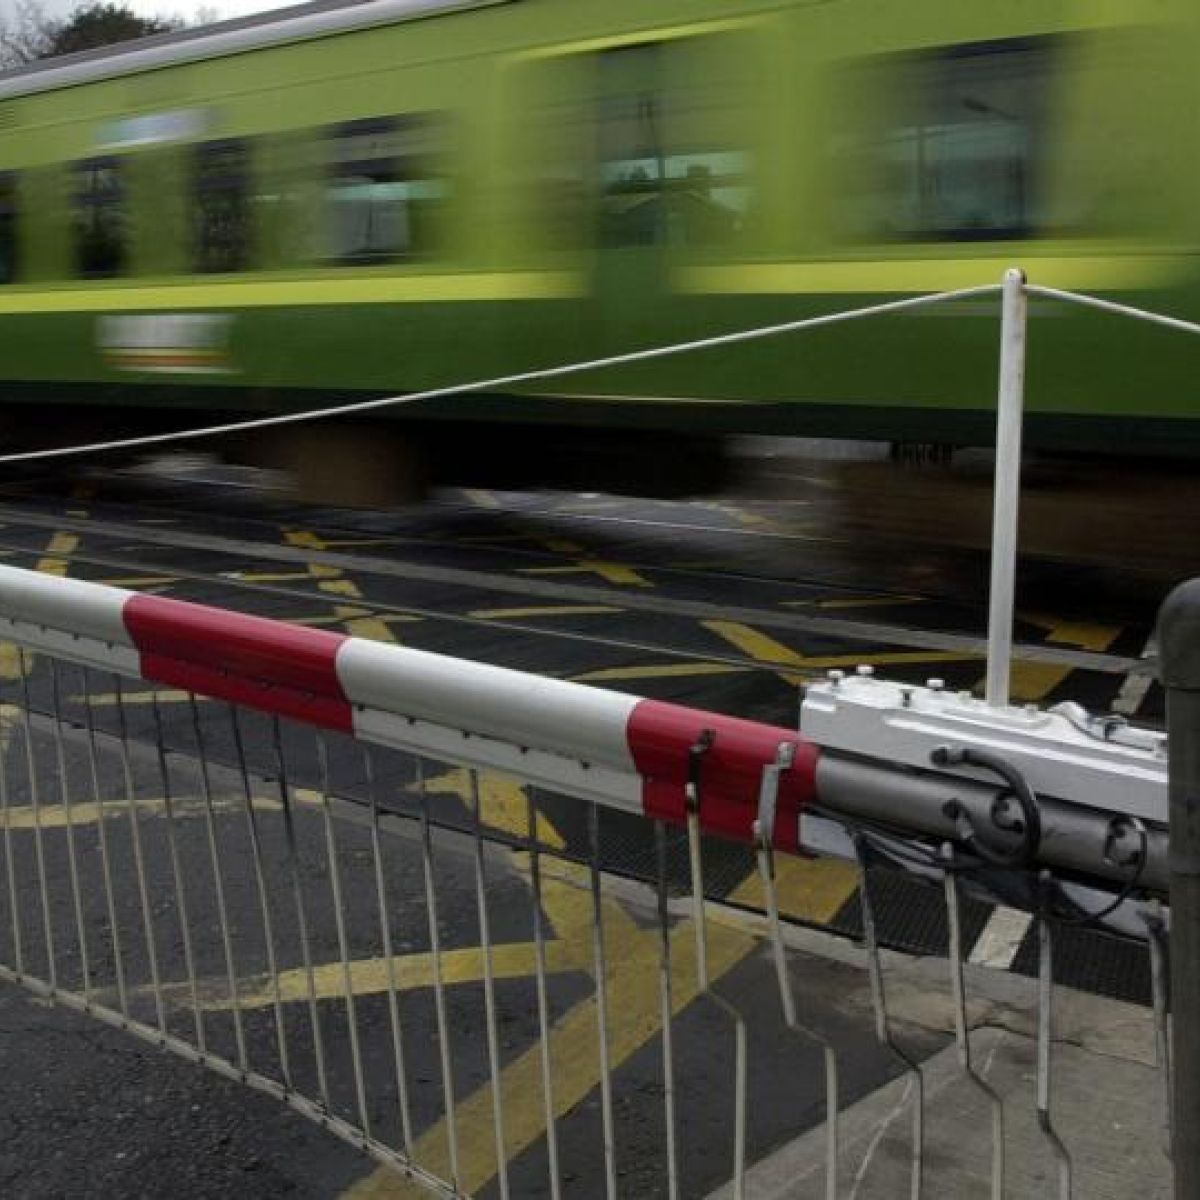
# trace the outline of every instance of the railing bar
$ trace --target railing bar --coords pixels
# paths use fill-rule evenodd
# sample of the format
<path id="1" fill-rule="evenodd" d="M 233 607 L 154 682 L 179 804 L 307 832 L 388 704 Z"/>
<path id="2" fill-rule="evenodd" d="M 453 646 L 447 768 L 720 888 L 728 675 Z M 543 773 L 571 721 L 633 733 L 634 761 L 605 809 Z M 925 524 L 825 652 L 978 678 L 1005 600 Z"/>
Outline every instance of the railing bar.
<path id="1" fill-rule="evenodd" d="M 1078 305 L 1132 318 L 1186 333 L 1200 334 L 1200 324 L 1153 311 L 1077 292 L 1026 283 L 1024 287 L 1026 293 L 1049 299 L 1061 300 Z"/>
<path id="2" fill-rule="evenodd" d="M 107 806 L 100 783 L 99 763 L 90 676 L 90 671 L 86 667 L 82 670 L 84 703 L 90 775 L 94 802 L 96 806 L 98 839 L 107 912 L 113 949 L 114 975 L 120 1011 L 128 1017 L 128 1010 L 121 930 L 117 915 L 108 832 Z"/>
<path id="3" fill-rule="evenodd" d="M 292 1091 L 292 1081 L 284 1012 L 276 954 L 273 919 L 263 857 L 263 853 L 240 721 L 236 705 L 228 704 L 236 758 L 242 783 L 244 802 L 253 859 L 263 927 L 268 974 L 271 981 L 272 997 L 281 1077 L 287 1090 Z"/>
<path id="4" fill-rule="evenodd" d="M 924 1159 L 924 1080 L 918 1064 L 897 1045 L 892 1036 L 888 1017 L 881 954 L 869 883 L 870 879 L 864 842 L 860 834 L 855 840 L 861 874 L 859 892 L 864 941 L 867 952 L 868 971 L 876 1024 L 876 1039 L 891 1051 L 905 1065 L 914 1089 L 912 1113 L 912 1147 L 910 1193 L 912 1200 L 919 1200 L 923 1187 Z"/>
<path id="5" fill-rule="evenodd" d="M 406 1153 L 411 1154 L 414 1142 L 408 1089 L 406 1059 L 400 1010 L 393 939 L 383 862 L 379 806 L 372 748 L 364 745 L 362 753 L 369 798 L 372 856 L 386 971 L 389 1019 L 392 1038 L 394 1069 L 397 1082 L 397 1100 L 400 1119 L 402 1142 Z"/>
<path id="6" fill-rule="evenodd" d="M 955 1015 L 955 1032 L 960 1066 L 964 1074 L 977 1090 L 989 1102 L 992 1122 L 992 1159 L 991 1188 L 992 1200 L 1003 1200 L 1005 1168 L 1004 1153 L 1003 1108 L 1001 1098 L 974 1070 L 972 1064 L 964 975 L 959 888 L 957 877 L 952 869 L 946 869 L 944 877 L 944 885 L 949 937 L 948 958 Z"/>
<path id="7" fill-rule="evenodd" d="M 4 845 L 13 937 L 14 960 L 18 979 L 24 976 L 24 945 L 14 851 L 10 812 L 10 797 L 8 771 L 10 762 L 8 752 L 9 731 L 7 727 L 11 718 L 8 712 L 4 712 L 0 729 L 0 817 L 3 823 Z"/>
<path id="8" fill-rule="evenodd" d="M 242 1005 L 232 940 L 224 880 L 224 872 L 219 848 L 208 758 L 195 695 L 189 692 L 188 701 L 200 773 L 202 794 L 205 808 L 206 837 L 214 880 L 214 887 L 222 940 L 228 989 L 231 1006 L 239 1068 L 244 1072 L 249 1070 L 249 1063 Z"/>
<path id="9" fill-rule="evenodd" d="M 187 972 L 198 1048 L 202 1051 L 206 1050 L 204 1020 L 200 1002 L 191 926 L 181 863 L 179 857 L 174 802 L 166 751 L 160 705 L 155 691 L 151 705 L 155 731 L 156 753 L 163 792 L 169 854 L 182 938 L 185 966 Z"/>
<path id="10" fill-rule="evenodd" d="M 140 899 L 147 952 L 158 1025 L 164 1037 L 168 1031 L 165 1005 L 162 988 L 154 921 L 145 869 L 145 861 L 128 737 L 128 725 L 125 712 L 123 684 L 121 677 L 114 673 L 113 677 L 117 711 L 119 737 L 118 741 L 128 818 Z"/>
<path id="11" fill-rule="evenodd" d="M 1170 1007 L 1169 942 L 1160 899 L 1153 899 L 1143 917 L 1147 930 L 1147 943 L 1150 961 L 1150 976 L 1155 1037 L 1156 1063 L 1160 1071 L 1164 1090 L 1164 1110 L 1165 1153 L 1169 1160 L 1172 1153 L 1173 1067 L 1171 1049 L 1169 1015 Z"/>
<path id="12" fill-rule="evenodd" d="M 680 1191 L 674 1057 L 674 1010 L 669 909 L 666 829 L 661 819 L 654 822 L 657 887 L 657 912 L 659 931 L 660 1018 L 662 1029 L 662 1056 L 664 1115 L 668 1181 L 668 1200 L 679 1200 Z"/>
<path id="13" fill-rule="evenodd" d="M 355 991 L 350 964 L 350 950 L 346 924 L 338 848 L 330 800 L 330 778 L 327 741 L 325 733 L 319 732 L 317 742 L 322 806 L 331 892 L 342 972 L 344 999 L 359 1122 L 368 1140 L 372 1135 L 370 1114 L 367 1101 L 362 1062 Z"/>
<path id="14" fill-rule="evenodd" d="M 593 949 L 603 1137 L 607 1200 L 615 1200 L 617 1194 L 614 1121 L 608 1021 L 607 957 L 603 923 L 600 864 L 599 806 L 593 802 L 588 805 L 589 862 L 593 915 Z"/>
<path id="15" fill-rule="evenodd" d="M 774 962 L 785 1024 L 794 1031 L 802 1033 L 822 1047 L 825 1075 L 825 1119 L 826 1139 L 825 1190 L 826 1200 L 837 1200 L 839 1163 L 839 1079 L 836 1055 L 828 1039 L 801 1025 L 796 1011 L 795 998 L 788 970 L 778 904 L 773 851 L 769 844 L 760 842 L 756 856 L 764 895 Z"/>
<path id="16" fill-rule="evenodd" d="M 57 970 L 54 934 L 50 906 L 41 815 L 41 799 L 30 715 L 31 705 L 28 677 L 30 669 L 30 657 L 23 647 L 18 649 L 18 668 L 20 673 L 23 699 L 22 716 L 35 845 L 35 859 L 38 876 L 44 938 L 46 946 L 49 986 L 57 990 Z"/>
<path id="17" fill-rule="evenodd" d="M 1069 1200 L 1072 1192 L 1072 1165 L 1070 1155 L 1053 1126 L 1051 1116 L 1052 1022 L 1053 1018 L 1053 949 L 1052 932 L 1043 897 L 1037 921 L 1038 937 L 1038 1021 L 1037 1044 L 1036 1099 L 1038 1125 L 1054 1153 L 1058 1170 L 1058 1192 L 1060 1200 Z M 1044 875 L 1041 886 L 1044 891 L 1048 884 Z"/>
<path id="18" fill-rule="evenodd" d="M 698 995 L 707 999 L 726 1014 L 734 1024 L 735 1040 L 734 1131 L 734 1165 L 733 1192 L 734 1200 L 745 1200 L 747 1101 L 747 1044 L 746 1023 L 741 1011 L 711 988 L 707 965 L 707 935 L 700 816 L 701 789 L 697 778 L 689 786 L 686 824 L 690 862 L 693 918 L 696 934 Z"/>
<path id="19" fill-rule="evenodd" d="M 272 745 L 275 758 L 277 785 L 282 807 L 289 876 L 295 909 L 302 964 L 306 980 L 307 1002 L 317 1075 L 319 1100 L 327 1111 L 331 1109 L 326 1058 L 313 963 L 309 923 L 300 872 L 291 790 L 283 748 L 279 717 L 272 715 L 271 719 Z"/>
<path id="20" fill-rule="evenodd" d="M 419 756 L 416 760 L 417 778 L 420 799 L 423 873 L 433 973 L 435 1007 L 438 1032 L 443 1094 L 445 1102 L 446 1131 L 451 1180 L 456 1189 L 461 1188 L 461 1181 L 457 1124 L 457 1111 L 450 1053 L 449 1028 L 441 954 L 441 943 L 434 872 L 432 830 L 429 812 L 429 800 L 423 761 Z"/>
<path id="21" fill-rule="evenodd" d="M 494 966 L 486 888 L 486 871 L 484 857 L 482 800 L 478 768 L 468 768 L 473 819 L 475 877 L 480 943 L 482 956 L 486 1030 L 492 1087 L 493 1121 L 497 1160 L 497 1180 L 501 1200 L 509 1200 L 509 1189 L 500 1054 L 494 976 Z"/>
<path id="22" fill-rule="evenodd" d="M 53 733 L 59 781 L 59 797 L 65 825 L 68 866 L 72 903 L 79 945 L 83 997 L 89 1006 L 92 1000 L 91 967 L 79 874 L 78 857 L 67 769 L 66 753 L 62 727 L 61 693 L 58 662 L 51 656 L 50 665 L 53 718 Z"/>
<path id="23" fill-rule="evenodd" d="M 526 790 L 530 863 L 531 901 L 535 956 L 535 975 L 539 1029 L 539 1040 L 548 1171 L 551 1200 L 561 1200 L 561 1183 L 550 1042 L 550 1012 L 548 996 L 548 970 L 545 933 L 542 911 L 542 887 L 540 853 L 537 829 L 537 811 L 532 785 Z"/>

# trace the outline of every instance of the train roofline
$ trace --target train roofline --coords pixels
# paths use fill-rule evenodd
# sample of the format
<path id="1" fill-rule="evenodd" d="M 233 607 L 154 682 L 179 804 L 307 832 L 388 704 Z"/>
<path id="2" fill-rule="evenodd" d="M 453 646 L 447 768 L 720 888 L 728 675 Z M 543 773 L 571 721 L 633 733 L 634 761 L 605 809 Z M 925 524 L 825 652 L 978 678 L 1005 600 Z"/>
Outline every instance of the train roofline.
<path id="1" fill-rule="evenodd" d="M 184 63 L 195 62 L 253 50 L 513 2 L 509 0 L 311 0 L 307 3 L 190 29 L 180 30 L 60 57 L 0 74 L 0 101 L 76 86 Z"/>

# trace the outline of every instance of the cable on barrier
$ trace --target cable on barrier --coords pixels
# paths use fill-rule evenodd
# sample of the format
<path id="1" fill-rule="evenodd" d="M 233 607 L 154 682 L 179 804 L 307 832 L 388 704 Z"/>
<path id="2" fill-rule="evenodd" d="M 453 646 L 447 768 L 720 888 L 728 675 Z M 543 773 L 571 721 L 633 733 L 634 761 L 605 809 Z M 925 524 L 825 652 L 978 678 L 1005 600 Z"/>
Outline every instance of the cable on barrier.
<path id="1" fill-rule="evenodd" d="M 415 392 L 302 411 L 225 423 L 186 430 L 56 448 L 0 455 L 0 466 L 147 447 L 375 411 L 453 396 L 497 389 L 601 369 L 638 363 L 876 316 L 905 311 L 947 301 L 990 295 L 1001 291 L 1003 285 L 991 284 L 917 296 L 679 343 L 473 381 Z"/>
<path id="2" fill-rule="evenodd" d="M 1010 850 L 998 850 L 982 841 L 965 806 L 957 799 L 948 800 L 943 808 L 944 814 L 955 822 L 961 839 L 986 861 L 994 866 L 1015 867 L 1028 865 L 1036 855 L 1041 839 L 1041 818 L 1036 797 L 1022 774 L 1005 759 L 989 752 L 971 748 L 935 747 L 930 760 L 937 766 L 966 765 L 989 771 L 1001 778 L 1021 810 L 1023 819 L 1010 825 L 1006 831 L 1022 834 L 1020 843 Z M 999 805 L 1005 793 L 1000 793 L 992 809 L 993 822 L 1002 829 L 999 819 Z"/>

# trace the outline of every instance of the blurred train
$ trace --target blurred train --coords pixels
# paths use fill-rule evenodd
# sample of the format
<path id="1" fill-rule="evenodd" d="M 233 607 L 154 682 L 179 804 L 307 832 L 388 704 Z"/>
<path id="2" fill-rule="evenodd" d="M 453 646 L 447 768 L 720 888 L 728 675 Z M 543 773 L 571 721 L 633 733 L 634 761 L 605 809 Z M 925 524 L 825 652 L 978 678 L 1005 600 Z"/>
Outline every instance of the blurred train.
<path id="1" fill-rule="evenodd" d="M 67 57 L 0 76 L 0 437 L 7 446 L 205 423 L 221 416 L 297 410 L 585 359 L 917 293 L 996 281 L 1015 263 L 1034 280 L 1200 317 L 1200 13 L 1193 0 L 907 0 L 481 0 L 319 2 Z M 591 485 L 632 474 L 635 486 L 692 487 L 720 465 L 719 441 L 733 431 L 970 444 L 989 440 L 995 392 L 998 305 L 990 298 L 514 389 L 401 406 L 385 421 L 299 427 L 246 451 L 287 460 L 315 481 L 372 474 Z M 1029 369 L 1030 444 L 1076 451 L 1194 453 L 1200 446 L 1200 341 L 1038 300 Z"/>

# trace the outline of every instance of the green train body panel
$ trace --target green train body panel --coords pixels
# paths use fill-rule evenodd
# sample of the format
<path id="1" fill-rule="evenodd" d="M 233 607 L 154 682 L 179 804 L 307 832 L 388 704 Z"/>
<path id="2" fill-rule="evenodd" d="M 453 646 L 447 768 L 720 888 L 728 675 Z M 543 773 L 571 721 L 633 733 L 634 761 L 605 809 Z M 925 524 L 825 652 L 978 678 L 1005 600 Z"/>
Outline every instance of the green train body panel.
<path id="1" fill-rule="evenodd" d="M 1005 267 L 1019 263 L 1035 283 L 1078 290 L 1200 319 L 1200 160 L 1192 153 L 1200 104 L 1200 13 L 1186 0 L 822 1 L 748 5 L 737 0 L 514 0 L 0 99 L 0 170 L 14 180 L 16 278 L 0 285 L 1 386 L 8 401 L 70 395 L 103 402 L 252 412 L 318 404 L 326 397 L 410 392 L 813 315 L 918 293 L 998 282 Z M 397 415 L 550 421 L 973 440 L 986 436 L 995 394 L 999 299 L 985 298 L 518 388 L 479 402 L 458 396 Z M 1115 449 L 1200 446 L 1200 339 L 1035 298 L 1028 379 L 1034 441 Z M 877 197 L 855 172 L 917 179 L 918 198 L 896 183 L 903 219 L 935 219 L 944 200 L 925 195 L 925 140 L 952 147 L 953 127 L 896 113 L 922 86 L 952 97 L 976 50 L 991 63 L 1008 48 L 1052 65 L 1036 76 L 1038 153 L 1028 150 L 1028 122 L 969 92 L 961 95 L 996 150 L 1003 190 L 1040 215 L 1028 227 L 877 237 Z M 436 145 L 437 178 L 406 193 L 408 233 L 423 249 L 406 261 L 333 265 L 322 259 L 331 222 L 327 132 L 352 121 L 419 116 Z M 195 273 L 193 168 L 199 142 L 244 141 L 251 200 L 241 270 Z M 79 213 L 75 164 L 101 154 L 122 160 L 124 261 L 118 278 L 75 279 L 71 222 Z M 616 183 L 602 185 L 604 137 L 618 139 L 631 120 L 654 139 L 659 173 L 679 169 L 673 185 L 644 186 L 633 158 L 613 160 Z M 671 157 L 631 96 L 685 97 L 667 113 L 683 144 L 712 148 Z M 109 143 L 136 120 L 194 122 L 198 128 L 142 145 Z M 641 219 L 651 228 L 683 231 L 637 243 Z M 965 156 L 942 178 L 986 170 Z"/>

